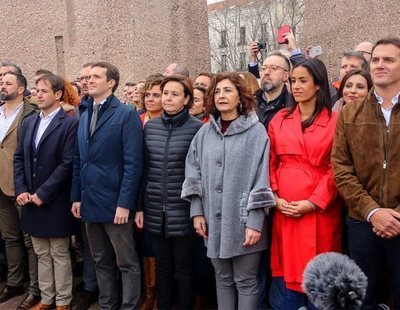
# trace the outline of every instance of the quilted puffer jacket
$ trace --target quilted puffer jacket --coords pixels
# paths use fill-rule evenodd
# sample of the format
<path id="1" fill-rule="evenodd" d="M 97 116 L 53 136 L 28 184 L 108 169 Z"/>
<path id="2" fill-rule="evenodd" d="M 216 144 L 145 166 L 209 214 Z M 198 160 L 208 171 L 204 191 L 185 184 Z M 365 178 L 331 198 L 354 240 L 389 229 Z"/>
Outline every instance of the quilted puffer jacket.
<path id="1" fill-rule="evenodd" d="M 169 237 L 173 237 L 186 236 L 193 233 L 192 224 L 190 218 L 190 203 L 180 198 L 181 194 L 182 185 L 185 178 L 185 160 L 191 141 L 203 123 L 194 117 L 189 115 L 188 109 L 184 108 L 181 112 L 171 116 L 165 113 L 159 118 L 152 119 L 147 122 L 144 129 L 145 154 L 144 197 L 144 203 L 143 207 L 144 215 L 144 227 L 152 233 Z"/>

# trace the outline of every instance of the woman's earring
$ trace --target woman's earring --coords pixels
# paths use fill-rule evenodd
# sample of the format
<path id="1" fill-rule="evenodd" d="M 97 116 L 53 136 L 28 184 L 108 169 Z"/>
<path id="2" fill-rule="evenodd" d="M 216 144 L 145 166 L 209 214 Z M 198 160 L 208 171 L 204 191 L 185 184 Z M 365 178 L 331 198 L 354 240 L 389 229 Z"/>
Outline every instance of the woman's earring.
<path id="1" fill-rule="evenodd" d="M 243 110 L 243 106 L 241 102 L 239 102 L 239 111 L 241 114 Z"/>

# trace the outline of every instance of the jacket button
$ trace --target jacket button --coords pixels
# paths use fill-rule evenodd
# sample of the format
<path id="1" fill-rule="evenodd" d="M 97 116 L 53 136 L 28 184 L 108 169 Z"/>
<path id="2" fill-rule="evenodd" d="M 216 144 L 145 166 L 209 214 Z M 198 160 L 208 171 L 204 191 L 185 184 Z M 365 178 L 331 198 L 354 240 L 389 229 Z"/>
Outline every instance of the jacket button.
<path id="1" fill-rule="evenodd" d="M 31 175 L 35 178 L 36 177 L 36 173 L 34 173 Z"/>
<path id="2" fill-rule="evenodd" d="M 222 162 L 218 160 L 216 163 L 218 167 L 221 167 L 222 166 Z"/>
<path id="3" fill-rule="evenodd" d="M 34 158 L 33 161 L 36 162 L 37 162 L 37 158 Z"/>
<path id="4" fill-rule="evenodd" d="M 217 219 L 221 219 L 222 217 L 220 212 L 218 212 L 217 211 L 216 216 Z"/>
<path id="5" fill-rule="evenodd" d="M 216 190 L 218 193 L 222 193 L 222 187 L 221 186 L 217 186 Z"/>

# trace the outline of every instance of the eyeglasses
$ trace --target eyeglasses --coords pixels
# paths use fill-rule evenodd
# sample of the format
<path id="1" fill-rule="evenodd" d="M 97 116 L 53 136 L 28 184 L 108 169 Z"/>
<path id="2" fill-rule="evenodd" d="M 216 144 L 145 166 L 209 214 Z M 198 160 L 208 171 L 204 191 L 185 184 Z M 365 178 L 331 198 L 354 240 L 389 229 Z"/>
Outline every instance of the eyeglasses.
<path id="1" fill-rule="evenodd" d="M 91 76 L 81 76 L 79 79 L 80 83 L 81 82 L 87 81 L 85 82 L 89 81 L 90 77 Z"/>
<path id="2" fill-rule="evenodd" d="M 269 70 L 271 72 L 275 72 L 279 69 L 286 71 L 284 72 L 290 71 L 280 66 L 276 65 L 266 65 L 261 67 L 261 71 L 264 71 L 262 72 Z"/>
<path id="3" fill-rule="evenodd" d="M 364 55 L 367 54 L 367 55 L 371 55 L 371 53 L 366 51 L 360 51 L 358 52 Z"/>

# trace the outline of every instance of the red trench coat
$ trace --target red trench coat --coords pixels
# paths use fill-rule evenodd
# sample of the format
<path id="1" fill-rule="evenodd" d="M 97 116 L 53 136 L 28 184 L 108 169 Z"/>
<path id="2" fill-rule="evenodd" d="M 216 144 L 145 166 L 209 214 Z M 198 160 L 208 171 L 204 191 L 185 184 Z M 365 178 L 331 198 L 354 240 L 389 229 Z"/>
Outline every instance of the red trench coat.
<path id="1" fill-rule="evenodd" d="M 271 254 L 271 260 L 272 276 L 277 277 L 283 277 L 287 288 L 302 292 L 301 284 L 303 272 L 308 262 L 319 253 L 331 251 L 341 251 L 341 226 L 340 199 L 333 180 L 330 161 L 330 156 L 338 114 L 334 112 L 330 118 L 327 108 L 323 110 L 311 126 L 302 131 L 300 114 L 298 106 L 292 115 L 285 118 L 288 109 L 280 111 L 270 123 L 268 132 L 271 144 L 270 155 L 270 174 L 271 188 L 279 197 L 288 201 L 309 200 L 318 206 L 317 210 L 299 218 L 289 218 L 276 210 L 273 220 Z"/>

